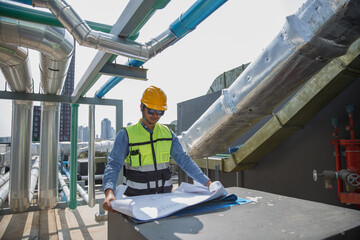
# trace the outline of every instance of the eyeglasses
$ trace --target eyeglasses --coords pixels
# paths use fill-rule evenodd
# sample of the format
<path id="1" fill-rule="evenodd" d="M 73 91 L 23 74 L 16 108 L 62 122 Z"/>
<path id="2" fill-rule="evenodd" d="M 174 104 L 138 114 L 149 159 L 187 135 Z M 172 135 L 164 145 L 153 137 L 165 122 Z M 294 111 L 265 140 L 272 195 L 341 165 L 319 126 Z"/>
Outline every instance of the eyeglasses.
<path id="1" fill-rule="evenodd" d="M 166 111 L 161 110 L 157 110 L 148 108 L 147 109 L 148 114 L 152 115 L 156 113 L 155 112 L 160 116 L 163 116 L 165 112 Z"/>

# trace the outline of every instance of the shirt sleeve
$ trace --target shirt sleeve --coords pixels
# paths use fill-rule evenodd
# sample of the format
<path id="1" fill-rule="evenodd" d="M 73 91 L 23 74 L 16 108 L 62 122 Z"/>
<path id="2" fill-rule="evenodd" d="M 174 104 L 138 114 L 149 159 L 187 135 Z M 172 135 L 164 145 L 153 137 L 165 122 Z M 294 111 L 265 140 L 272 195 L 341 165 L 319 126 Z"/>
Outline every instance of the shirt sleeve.
<path id="1" fill-rule="evenodd" d="M 109 188 L 113 189 L 114 192 L 115 190 L 119 174 L 123 166 L 124 162 L 125 159 L 129 152 L 128 143 L 128 137 L 125 129 L 121 129 L 123 130 L 120 130 L 114 142 L 114 144 L 109 156 L 108 157 L 107 164 L 104 173 L 103 179 L 103 183 L 104 191 Z"/>
<path id="2" fill-rule="evenodd" d="M 202 171 L 198 166 L 185 152 L 178 138 L 173 131 L 171 131 L 172 135 L 172 145 L 170 154 L 174 159 L 179 166 L 184 170 L 186 174 L 194 180 L 204 185 L 210 180 Z"/>

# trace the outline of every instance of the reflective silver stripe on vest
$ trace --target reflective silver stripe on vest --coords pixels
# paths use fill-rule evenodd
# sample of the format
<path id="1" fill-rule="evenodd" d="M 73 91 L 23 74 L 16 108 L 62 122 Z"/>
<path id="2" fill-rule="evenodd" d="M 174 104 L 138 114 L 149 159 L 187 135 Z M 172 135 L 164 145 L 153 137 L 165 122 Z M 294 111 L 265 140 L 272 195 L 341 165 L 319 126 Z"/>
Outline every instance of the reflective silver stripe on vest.
<path id="1" fill-rule="evenodd" d="M 138 171 L 143 172 L 148 172 L 155 171 L 155 167 L 154 164 L 141 166 L 137 167 L 132 167 L 128 162 L 124 162 L 125 167 L 126 169 Z M 161 170 L 169 168 L 170 164 L 170 162 L 164 162 L 166 163 L 161 163 L 157 164 L 157 170 Z"/>
<path id="2" fill-rule="evenodd" d="M 135 189 L 142 190 L 148 189 L 148 184 L 146 183 L 139 183 L 128 180 L 124 177 L 124 181 L 126 184 L 128 186 Z M 173 185 L 172 184 L 172 179 L 168 179 L 170 180 L 165 181 L 165 187 Z M 150 188 L 156 188 L 156 182 L 154 181 L 150 181 L 149 184 L 150 184 Z M 162 184 L 162 180 L 158 180 L 158 187 L 163 187 Z"/>

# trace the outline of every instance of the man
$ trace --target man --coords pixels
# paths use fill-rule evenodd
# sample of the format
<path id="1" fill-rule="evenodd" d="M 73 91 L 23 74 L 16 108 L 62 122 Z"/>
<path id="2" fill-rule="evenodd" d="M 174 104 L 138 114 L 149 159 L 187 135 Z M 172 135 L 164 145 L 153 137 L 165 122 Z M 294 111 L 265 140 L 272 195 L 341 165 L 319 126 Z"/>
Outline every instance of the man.
<path id="1" fill-rule="evenodd" d="M 164 125 L 157 123 L 164 114 L 167 109 L 167 98 L 163 90 L 154 86 L 150 86 L 144 92 L 141 99 L 140 109 L 142 113 L 142 117 L 137 124 L 126 127 L 119 132 L 115 140 L 113 148 L 109 156 L 103 179 L 103 184 L 105 192 L 105 199 L 103 205 L 104 210 L 111 212 L 115 212 L 111 207 L 110 202 L 115 200 L 114 192 L 119 173 L 124 165 L 124 184 L 128 186 L 124 194 L 130 196 L 134 196 L 138 195 L 171 192 L 172 188 L 171 172 L 169 167 L 170 154 L 177 163 L 191 178 L 200 183 L 209 187 L 211 183 L 209 179 L 189 156 L 184 151 L 176 135 Z"/>

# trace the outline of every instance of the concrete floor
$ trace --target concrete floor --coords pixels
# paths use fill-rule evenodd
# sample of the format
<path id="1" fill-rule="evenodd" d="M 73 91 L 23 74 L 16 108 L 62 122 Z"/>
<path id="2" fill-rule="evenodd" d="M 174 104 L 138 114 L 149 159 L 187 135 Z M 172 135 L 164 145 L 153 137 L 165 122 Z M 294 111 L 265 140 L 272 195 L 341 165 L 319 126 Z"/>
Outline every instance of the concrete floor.
<path id="1" fill-rule="evenodd" d="M 0 218 L 0 239 L 49 239 L 53 240 L 70 239 L 106 239 L 107 233 L 107 221 L 96 222 L 95 215 L 99 213 L 99 204 L 96 204 L 95 207 L 91 208 L 86 205 L 78 206 L 75 210 L 71 210 L 68 208 L 63 209 L 59 208 L 46 211 L 36 211 L 13 214 L 1 215 Z M 104 195 L 100 192 L 97 192 L 96 199 L 103 199 Z"/>
<path id="2" fill-rule="evenodd" d="M 79 206 L 73 211 L 68 208 L 64 209 L 54 209 L 46 211 L 27 212 L 0 216 L 0 239 L 62 239 L 104 239 L 107 235 L 107 221 L 95 222 L 95 214 L 99 212 L 98 204 L 93 208 L 86 206 Z"/>
<path id="3" fill-rule="evenodd" d="M 99 204 L 97 204 L 92 208 L 88 207 L 87 205 L 79 206 L 74 210 L 67 208 L 63 209 L 59 208 L 46 211 L 31 211 L 22 213 L 12 214 L 0 215 L 0 239 L 8 240 L 15 239 L 38 239 L 65 240 L 74 239 L 78 240 L 85 239 L 107 239 L 107 227 L 108 223 L 107 220 L 97 222 L 95 218 L 96 214 L 99 214 Z M 96 200 L 103 202 L 104 196 L 101 187 L 97 186 L 96 189 Z M 173 184 L 173 191 L 178 187 L 178 184 Z"/>

